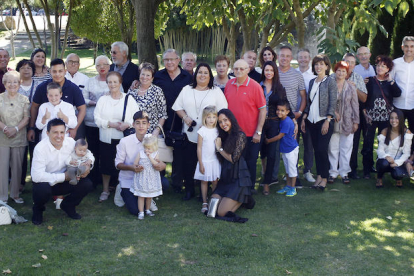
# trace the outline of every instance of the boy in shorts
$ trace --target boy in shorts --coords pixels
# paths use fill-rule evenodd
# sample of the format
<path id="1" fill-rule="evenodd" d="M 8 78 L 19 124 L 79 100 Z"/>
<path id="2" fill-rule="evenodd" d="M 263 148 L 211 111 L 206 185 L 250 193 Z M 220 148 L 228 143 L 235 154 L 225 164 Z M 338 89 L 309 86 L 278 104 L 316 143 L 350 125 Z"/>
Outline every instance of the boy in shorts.
<path id="1" fill-rule="evenodd" d="M 288 115 L 290 108 L 289 102 L 283 100 L 278 103 L 276 113 L 280 120 L 280 131 L 278 135 L 272 138 L 266 138 L 264 142 L 269 143 L 280 140 L 280 152 L 281 152 L 287 176 L 286 179 L 288 184 L 282 189 L 277 192 L 278 194 L 282 194 L 286 193 L 286 196 L 291 197 L 295 196 L 297 194 L 295 186 L 296 182 L 297 174 L 297 170 L 296 166 L 298 159 L 299 147 L 294 135 L 295 126 L 292 120 Z"/>

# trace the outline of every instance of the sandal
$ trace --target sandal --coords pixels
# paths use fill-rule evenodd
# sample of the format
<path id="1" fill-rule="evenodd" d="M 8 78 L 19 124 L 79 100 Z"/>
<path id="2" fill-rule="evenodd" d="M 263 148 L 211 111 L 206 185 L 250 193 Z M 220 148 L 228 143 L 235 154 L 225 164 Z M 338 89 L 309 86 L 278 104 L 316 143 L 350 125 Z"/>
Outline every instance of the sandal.
<path id="1" fill-rule="evenodd" d="M 376 188 L 379 188 L 377 189 L 382 188 L 383 188 L 383 186 L 382 179 L 377 179 L 376 184 Z"/>
<path id="2" fill-rule="evenodd" d="M 402 180 L 397 180 L 396 183 L 396 187 L 401 188 L 403 187 Z"/>
<path id="3" fill-rule="evenodd" d="M 99 202 L 102 202 L 107 200 L 110 194 L 109 192 L 102 192 L 99 198 Z"/>
<path id="4" fill-rule="evenodd" d="M 342 179 L 343 184 L 350 184 L 350 180 L 349 180 L 348 176 L 344 176 Z"/>
<path id="5" fill-rule="evenodd" d="M 335 179 L 331 176 L 330 175 L 327 182 L 330 184 L 333 184 Z"/>
<path id="6" fill-rule="evenodd" d="M 204 213 L 208 211 L 208 203 L 202 203 L 202 207 L 201 212 Z"/>
<path id="7" fill-rule="evenodd" d="M 269 195 L 269 191 L 263 191 L 263 193 L 262 191 L 263 195 L 268 196 Z"/>

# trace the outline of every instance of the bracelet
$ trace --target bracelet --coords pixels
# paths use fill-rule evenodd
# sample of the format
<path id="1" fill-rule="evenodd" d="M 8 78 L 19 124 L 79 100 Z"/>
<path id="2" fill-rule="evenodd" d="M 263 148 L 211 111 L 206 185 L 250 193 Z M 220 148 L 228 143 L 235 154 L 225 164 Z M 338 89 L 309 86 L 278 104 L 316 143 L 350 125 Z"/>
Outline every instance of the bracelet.
<path id="1" fill-rule="evenodd" d="M 298 113 L 302 115 L 303 113 L 303 112 L 299 110 Z"/>
<path id="2" fill-rule="evenodd" d="M 16 131 L 19 132 L 19 130 L 18 126 L 15 126 Z"/>
<path id="3" fill-rule="evenodd" d="M 35 127 L 29 127 L 28 130 L 32 130 L 35 131 Z"/>
<path id="4" fill-rule="evenodd" d="M 5 132 L 5 130 L 7 127 L 6 125 L 3 129 L 3 132 Z"/>

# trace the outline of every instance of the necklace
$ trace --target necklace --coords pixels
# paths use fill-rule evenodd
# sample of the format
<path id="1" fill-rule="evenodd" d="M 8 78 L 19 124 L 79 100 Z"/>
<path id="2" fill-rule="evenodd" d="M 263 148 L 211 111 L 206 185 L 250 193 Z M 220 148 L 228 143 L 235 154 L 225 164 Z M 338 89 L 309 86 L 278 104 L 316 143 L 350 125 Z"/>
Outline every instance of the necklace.
<path id="1" fill-rule="evenodd" d="M 201 101 L 201 102 L 198 107 L 197 109 L 197 103 L 195 93 L 196 93 L 195 90 L 197 89 L 193 89 L 193 93 L 195 105 L 197 117 L 196 118 L 198 121 L 200 112 L 202 105 L 202 104 L 204 100 L 207 96 L 209 94 L 210 90 L 208 90 L 208 91 Z"/>

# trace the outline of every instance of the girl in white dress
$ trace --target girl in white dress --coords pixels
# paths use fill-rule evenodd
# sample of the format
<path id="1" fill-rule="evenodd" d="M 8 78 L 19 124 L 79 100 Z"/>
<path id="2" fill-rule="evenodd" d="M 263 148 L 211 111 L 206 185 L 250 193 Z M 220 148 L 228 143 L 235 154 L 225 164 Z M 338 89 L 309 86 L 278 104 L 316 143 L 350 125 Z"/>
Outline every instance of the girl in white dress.
<path id="1" fill-rule="evenodd" d="M 157 137 L 147 133 L 144 137 L 143 142 L 144 149 L 139 152 L 133 164 L 142 166 L 144 170 L 135 174 L 134 179 L 134 184 L 130 190 L 136 196 L 138 196 L 138 207 L 139 211 L 138 218 L 140 220 L 144 219 L 144 204 L 146 209 L 145 211 L 145 215 L 150 216 L 154 216 L 154 214 L 149 210 L 151 203 L 152 198 L 157 196 L 162 195 L 162 188 L 160 175 L 159 171 L 156 171 L 153 166 L 158 163 L 158 142 Z"/>
<path id="2" fill-rule="evenodd" d="M 194 177 L 194 179 L 201 180 L 201 191 L 203 202 L 201 212 L 208 211 L 207 195 L 208 187 L 208 181 L 212 182 L 212 190 L 215 190 L 221 171 L 221 166 L 217 157 L 215 149 L 215 141 L 218 136 L 218 131 L 216 127 L 217 123 L 217 111 L 215 106 L 208 106 L 203 109 L 202 120 L 203 125 L 198 131 L 197 153 L 198 161 Z"/>

